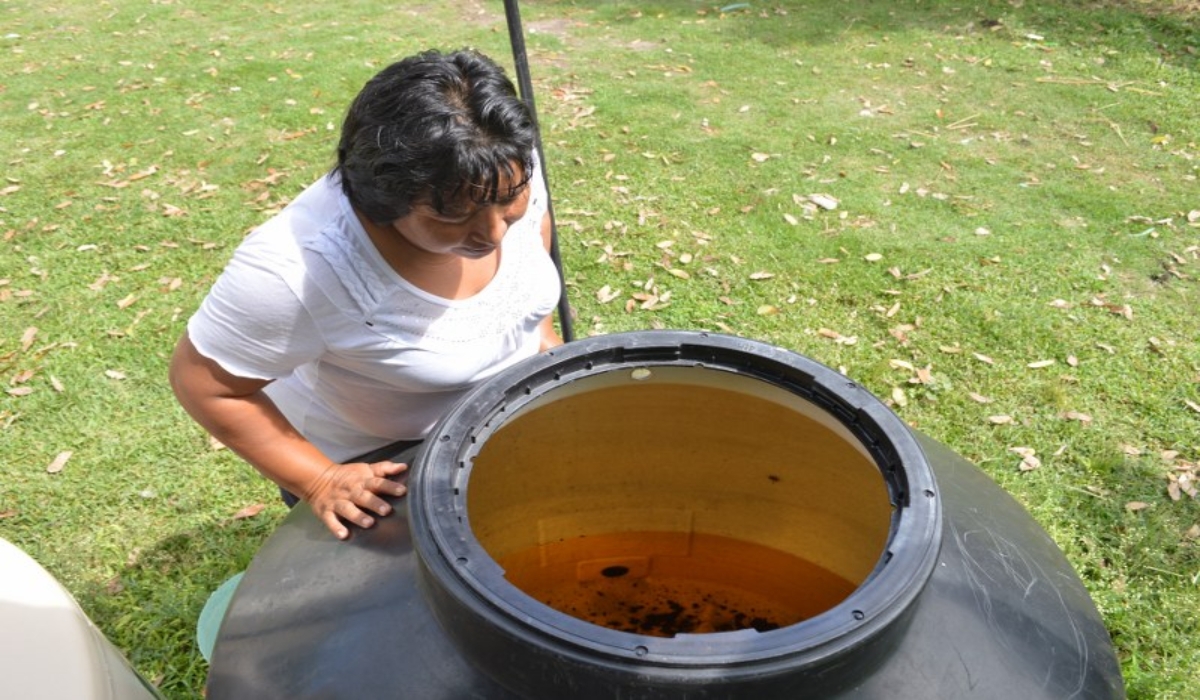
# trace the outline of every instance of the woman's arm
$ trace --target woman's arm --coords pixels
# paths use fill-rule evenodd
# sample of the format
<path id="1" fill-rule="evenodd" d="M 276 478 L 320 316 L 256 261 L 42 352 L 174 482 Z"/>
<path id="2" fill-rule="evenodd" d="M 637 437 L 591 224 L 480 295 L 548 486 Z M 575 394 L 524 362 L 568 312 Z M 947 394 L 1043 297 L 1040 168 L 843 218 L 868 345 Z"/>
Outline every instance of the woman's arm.
<path id="1" fill-rule="evenodd" d="M 563 341 L 555 329 L 553 314 L 549 314 L 542 322 L 540 328 L 542 337 L 540 350 L 544 351 L 550 348 L 562 345 Z M 548 255 L 551 250 L 553 238 L 553 229 L 549 211 L 542 218 L 541 233 L 545 249 Z"/>
<path id="2" fill-rule="evenodd" d="M 340 539 L 346 539 L 350 533 L 341 520 L 366 528 L 375 524 L 367 510 L 384 517 L 392 508 L 381 496 L 402 496 L 406 490 L 404 485 L 388 478 L 402 473 L 407 466 L 390 462 L 341 464 L 334 463 L 295 429 L 262 390 L 270 381 L 235 376 L 199 352 L 185 333 L 178 343 L 171 361 L 170 382 L 181 405 L 205 429 L 275 483 L 307 501 L 320 520 Z"/>

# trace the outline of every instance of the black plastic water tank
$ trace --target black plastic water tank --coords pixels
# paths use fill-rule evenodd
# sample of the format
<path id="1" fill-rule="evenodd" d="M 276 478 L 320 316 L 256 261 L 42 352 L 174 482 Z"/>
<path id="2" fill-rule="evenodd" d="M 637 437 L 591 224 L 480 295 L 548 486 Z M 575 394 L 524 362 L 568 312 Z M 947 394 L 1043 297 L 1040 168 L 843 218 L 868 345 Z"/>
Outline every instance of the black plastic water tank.
<path id="1" fill-rule="evenodd" d="M 1111 642 L 1090 598 L 1060 551 L 1020 506 L 977 468 L 906 425 L 869 392 L 817 362 L 760 342 L 703 333 L 651 331 L 584 339 L 529 360 L 476 388 L 449 413 L 420 449 L 402 456 L 413 463 L 409 498 L 397 501 L 397 513 L 345 543 L 335 541 L 305 508 L 297 509 L 260 551 L 233 598 L 215 646 L 207 697 L 601 698 L 1113 698 L 1125 695 Z"/>

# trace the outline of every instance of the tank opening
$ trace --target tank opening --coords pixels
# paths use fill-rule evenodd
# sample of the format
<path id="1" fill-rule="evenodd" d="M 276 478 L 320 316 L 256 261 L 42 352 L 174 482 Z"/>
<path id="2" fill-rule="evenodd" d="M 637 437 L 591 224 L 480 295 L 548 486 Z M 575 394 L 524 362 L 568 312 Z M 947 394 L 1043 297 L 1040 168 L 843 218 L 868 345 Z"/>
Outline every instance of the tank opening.
<path id="1" fill-rule="evenodd" d="M 893 517 L 887 486 L 867 448 L 844 426 L 818 405 L 767 382 L 725 370 L 697 367 L 655 366 L 652 372 L 606 371 L 552 387 L 512 412 L 478 449 L 467 485 L 467 512 L 472 532 L 512 585 L 546 605 L 575 618 L 620 631 L 662 637 L 753 629 L 762 632 L 792 625 L 832 609 L 866 580 L 884 554 Z"/>

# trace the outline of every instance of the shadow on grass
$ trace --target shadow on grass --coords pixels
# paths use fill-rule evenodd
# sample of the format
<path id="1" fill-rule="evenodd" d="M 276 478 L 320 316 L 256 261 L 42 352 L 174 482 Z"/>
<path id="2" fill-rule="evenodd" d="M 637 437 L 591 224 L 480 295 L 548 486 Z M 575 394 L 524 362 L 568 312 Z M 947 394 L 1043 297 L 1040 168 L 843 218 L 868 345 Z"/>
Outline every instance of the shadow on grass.
<path id="1" fill-rule="evenodd" d="M 207 598 L 226 580 L 246 568 L 261 545 L 275 529 L 285 513 L 274 508 L 253 518 L 225 521 L 166 537 L 153 548 L 139 551 L 119 574 L 103 585 L 96 585 L 77 596 L 79 602 L 99 629 L 120 649 L 143 677 L 158 687 L 167 698 L 201 698 L 208 669 L 196 643 L 196 624 Z"/>
<path id="2" fill-rule="evenodd" d="M 888 0 L 875 0 L 847 5 L 843 3 L 716 3 L 708 6 L 667 2 L 629 2 L 618 5 L 609 13 L 613 24 L 632 23 L 645 16 L 677 17 L 681 21 L 701 19 L 724 22 L 722 27 L 734 39 L 757 42 L 778 47 L 813 46 L 842 41 L 847 31 L 874 30 L 882 41 L 888 35 L 914 28 L 956 35 L 995 33 L 1013 41 L 1034 41 L 1047 50 L 1059 45 L 1100 45 L 1118 49 L 1138 47 L 1158 54 L 1160 60 L 1200 73 L 1200 4 L 1170 0 L 1161 2 L 1061 0 L 1057 2 L 1013 2 L 1009 0 L 993 0 L 962 5 L 936 2 L 899 3 Z M 719 9 L 732 8 L 723 15 Z"/>

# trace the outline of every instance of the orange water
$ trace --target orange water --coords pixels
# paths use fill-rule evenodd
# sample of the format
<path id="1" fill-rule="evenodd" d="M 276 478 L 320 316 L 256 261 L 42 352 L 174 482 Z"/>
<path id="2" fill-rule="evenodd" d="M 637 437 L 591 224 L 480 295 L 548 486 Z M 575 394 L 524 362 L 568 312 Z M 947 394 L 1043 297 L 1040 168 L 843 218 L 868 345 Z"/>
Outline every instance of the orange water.
<path id="1" fill-rule="evenodd" d="M 800 557 L 771 548 L 726 537 L 694 533 L 638 532 L 586 536 L 541 545 L 498 559 L 509 581 L 532 597 L 561 612 L 592 623 L 622 631 L 664 637 L 682 633 L 711 633 L 753 628 L 761 632 L 794 624 L 831 608 L 852 593 L 856 584 Z"/>

